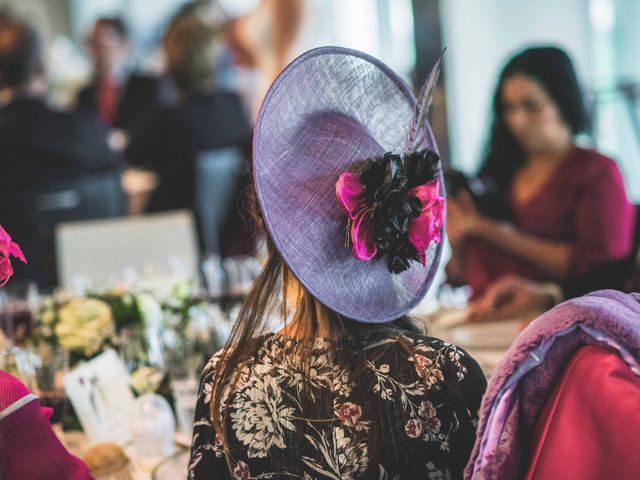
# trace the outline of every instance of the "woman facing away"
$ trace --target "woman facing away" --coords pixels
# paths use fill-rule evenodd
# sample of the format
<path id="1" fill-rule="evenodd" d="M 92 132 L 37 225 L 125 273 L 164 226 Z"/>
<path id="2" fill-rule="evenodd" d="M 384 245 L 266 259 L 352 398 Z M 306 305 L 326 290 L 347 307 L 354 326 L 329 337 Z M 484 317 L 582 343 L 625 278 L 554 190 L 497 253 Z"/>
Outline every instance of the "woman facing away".
<path id="1" fill-rule="evenodd" d="M 493 103 L 494 118 L 487 153 L 479 174 L 494 184 L 509 213 L 509 221 L 496 220 L 478 212 L 469 195 L 462 194 L 449 201 L 447 231 L 454 254 L 446 270 L 452 279 L 469 284 L 477 298 L 492 282 L 507 274 L 518 275 L 537 281 L 558 281 L 581 276 L 594 267 L 609 262 L 625 259 L 631 252 L 635 213 L 627 198 L 622 177 L 614 161 L 592 149 L 578 147 L 575 142 L 575 135 L 588 129 L 588 119 L 582 95 L 571 60 L 564 51 L 553 47 L 528 48 L 512 58 L 501 72 Z"/>
<path id="2" fill-rule="evenodd" d="M 406 315 L 426 294 L 439 261 L 444 217 L 444 192 L 437 149 L 425 119 L 440 63 L 429 78 L 417 105 L 407 85 L 382 63 L 360 52 L 334 47 L 325 47 L 309 51 L 290 64 L 274 83 L 263 103 L 254 136 L 254 185 L 268 239 L 268 259 L 245 302 L 226 347 L 211 358 L 203 372 L 197 405 L 189 473 L 190 479 L 375 479 L 460 478 L 475 438 L 476 413 L 487 382 L 477 363 L 458 347 L 423 335 Z"/>

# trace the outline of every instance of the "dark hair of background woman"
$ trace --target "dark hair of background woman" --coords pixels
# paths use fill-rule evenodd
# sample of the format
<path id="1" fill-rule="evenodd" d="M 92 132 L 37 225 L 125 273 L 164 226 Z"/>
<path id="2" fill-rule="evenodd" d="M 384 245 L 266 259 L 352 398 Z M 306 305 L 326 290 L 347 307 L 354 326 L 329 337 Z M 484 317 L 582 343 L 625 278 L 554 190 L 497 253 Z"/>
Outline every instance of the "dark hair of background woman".
<path id="1" fill-rule="evenodd" d="M 516 172 L 526 161 L 525 155 L 505 123 L 502 111 L 502 89 L 506 80 L 518 74 L 522 74 L 532 78 L 540 83 L 558 108 L 564 120 L 574 134 L 590 130 L 590 121 L 572 61 L 564 51 L 555 47 L 536 47 L 526 49 L 512 58 L 502 70 L 493 100 L 493 122 L 484 161 L 479 176 L 491 179 L 501 194 L 508 192 L 512 179 Z"/>

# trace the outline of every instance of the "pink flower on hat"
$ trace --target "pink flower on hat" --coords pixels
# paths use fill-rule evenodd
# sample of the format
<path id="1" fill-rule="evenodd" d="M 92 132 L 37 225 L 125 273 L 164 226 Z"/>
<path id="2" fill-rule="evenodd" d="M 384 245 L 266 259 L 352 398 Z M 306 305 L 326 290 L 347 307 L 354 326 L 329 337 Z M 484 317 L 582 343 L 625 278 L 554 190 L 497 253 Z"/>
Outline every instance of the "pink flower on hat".
<path id="1" fill-rule="evenodd" d="M 336 194 L 340 203 L 350 218 L 350 236 L 352 244 L 352 251 L 355 258 L 362 261 L 369 261 L 376 255 L 377 251 L 375 240 L 373 223 L 371 217 L 371 207 L 366 203 L 365 186 L 361 181 L 357 174 L 350 172 L 344 172 L 340 176 L 336 185 Z"/>
<path id="2" fill-rule="evenodd" d="M 419 216 L 412 218 L 409 222 L 408 233 L 410 242 L 415 246 L 422 265 L 426 265 L 426 251 L 429 245 L 433 241 L 439 243 L 441 239 L 440 233 L 444 222 L 444 199 L 439 193 L 440 187 L 438 178 L 433 182 L 419 186 L 410 190 L 410 194 L 418 198 L 422 204 L 422 208 Z"/>
<path id="3" fill-rule="evenodd" d="M 358 175 L 352 172 L 343 172 L 336 183 L 336 195 L 341 205 L 349 217 L 350 223 L 350 239 L 352 243 L 352 251 L 355 258 L 362 261 L 368 261 L 374 258 L 378 251 L 376 243 L 374 226 L 372 216 L 372 206 L 366 202 L 366 187 Z M 441 239 L 441 231 L 444 221 L 444 199 L 440 194 L 440 184 L 438 179 L 431 182 L 418 186 L 409 190 L 409 195 L 418 198 L 421 204 L 420 215 L 410 218 L 407 232 L 409 241 L 415 248 L 422 266 L 426 265 L 426 250 L 432 241 L 439 243 Z"/>
<path id="4" fill-rule="evenodd" d="M 8 233 L 0 225 L 0 286 L 3 286 L 13 274 L 13 268 L 10 261 L 10 256 L 16 257 L 24 263 L 27 263 L 26 259 L 19 246 L 17 243 L 13 242 Z"/>

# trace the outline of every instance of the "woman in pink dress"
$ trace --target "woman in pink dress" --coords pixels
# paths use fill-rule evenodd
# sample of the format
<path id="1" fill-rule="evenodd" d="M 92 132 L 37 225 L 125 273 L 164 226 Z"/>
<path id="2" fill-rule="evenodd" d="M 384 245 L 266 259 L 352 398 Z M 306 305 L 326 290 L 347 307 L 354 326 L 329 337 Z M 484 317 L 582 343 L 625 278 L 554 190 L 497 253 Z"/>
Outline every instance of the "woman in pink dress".
<path id="1" fill-rule="evenodd" d="M 5 479 L 38 480 L 56 479 L 83 480 L 91 480 L 88 469 L 82 461 L 69 453 L 57 438 L 50 425 L 49 420 L 53 412 L 51 408 L 41 406 L 37 396 L 32 393 L 16 378 L 4 371 L 0 370 L 0 478 Z M 14 273 L 10 257 L 15 257 L 26 264 L 26 260 L 19 246 L 13 241 L 8 233 L 0 225 L 0 288 L 4 285 Z"/>
<path id="2" fill-rule="evenodd" d="M 493 184 L 508 213 L 508 220 L 498 220 L 479 213 L 471 198 L 464 191 L 449 202 L 447 230 L 454 254 L 447 270 L 450 277 L 471 286 L 475 298 L 493 282 L 506 275 L 513 274 L 539 281 L 558 281 L 582 275 L 597 265 L 626 258 L 630 254 L 635 220 L 634 207 L 628 201 L 621 174 L 613 160 L 591 149 L 578 147 L 575 142 L 575 135 L 588 129 L 588 120 L 574 68 L 566 53 L 555 47 L 529 48 L 512 58 L 502 71 L 493 103 L 494 119 L 487 154 L 479 175 Z"/>

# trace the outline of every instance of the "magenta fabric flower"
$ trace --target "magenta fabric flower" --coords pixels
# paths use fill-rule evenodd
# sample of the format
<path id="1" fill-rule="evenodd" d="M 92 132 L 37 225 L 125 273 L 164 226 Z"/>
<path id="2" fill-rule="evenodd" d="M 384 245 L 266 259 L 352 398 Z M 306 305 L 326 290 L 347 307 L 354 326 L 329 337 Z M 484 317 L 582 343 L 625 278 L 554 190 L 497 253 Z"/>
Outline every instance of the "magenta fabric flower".
<path id="1" fill-rule="evenodd" d="M 10 261 L 11 256 L 16 257 L 24 263 L 27 263 L 26 259 L 18 244 L 13 242 L 9 234 L 0 225 L 0 287 L 4 285 L 13 274 L 13 268 Z"/>
<path id="2" fill-rule="evenodd" d="M 426 265 L 426 251 L 429 245 L 433 240 L 438 244 L 441 240 L 440 234 L 444 221 L 444 198 L 439 194 L 440 188 L 439 181 L 437 178 L 435 181 L 415 188 L 410 190 L 410 194 L 416 197 L 421 201 L 422 207 L 421 214 L 417 217 L 410 219 L 408 230 L 409 240 L 416 248 L 422 265 Z"/>
<path id="3" fill-rule="evenodd" d="M 367 204 L 365 194 L 366 188 L 357 174 L 350 172 L 343 172 L 336 183 L 336 195 L 341 205 L 349 217 L 350 221 L 350 234 L 353 256 L 359 260 L 368 261 L 375 257 L 378 250 L 375 239 L 373 222 L 371 216 L 371 206 Z M 411 189 L 409 194 L 418 198 L 422 205 L 420 215 L 410 219 L 408 229 L 409 242 L 417 249 L 419 259 L 422 265 L 426 265 L 426 250 L 432 241 L 438 243 L 442 240 L 440 234 L 444 221 L 444 199 L 440 194 L 440 184 L 438 179 L 431 182 Z"/>
<path id="4" fill-rule="evenodd" d="M 351 223 L 350 230 L 350 234 L 353 255 L 357 260 L 367 261 L 371 260 L 377 253 L 377 247 L 375 243 L 373 224 L 371 220 L 371 207 L 367 204 L 365 196 L 365 187 L 357 174 L 350 172 L 346 172 L 341 174 L 336 185 L 336 194 L 340 203 L 348 215 Z"/>

